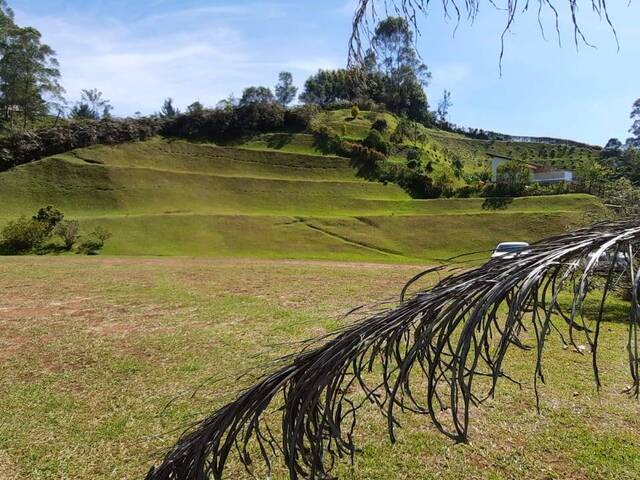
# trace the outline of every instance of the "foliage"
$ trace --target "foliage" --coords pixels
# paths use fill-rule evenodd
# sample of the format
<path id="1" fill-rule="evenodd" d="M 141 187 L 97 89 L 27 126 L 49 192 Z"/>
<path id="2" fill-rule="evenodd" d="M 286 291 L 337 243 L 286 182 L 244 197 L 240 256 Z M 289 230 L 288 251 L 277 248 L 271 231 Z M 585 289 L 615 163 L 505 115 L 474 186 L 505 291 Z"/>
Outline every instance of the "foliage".
<path id="1" fill-rule="evenodd" d="M 575 172 L 580 183 L 584 188 L 586 192 L 596 195 L 601 195 L 605 185 L 609 178 L 610 174 L 609 170 L 600 163 L 594 160 L 588 160 L 580 163 Z"/>
<path id="2" fill-rule="evenodd" d="M 64 214 L 58 209 L 51 205 L 47 206 L 39 209 L 37 213 L 32 218 L 37 221 L 42 223 L 45 227 L 48 236 L 53 230 L 64 218 Z"/>
<path id="3" fill-rule="evenodd" d="M 608 174 L 613 178 L 620 178 L 625 177 L 629 179 L 633 182 L 640 182 L 640 148 L 636 148 L 631 146 L 623 149 L 604 149 L 601 154 L 600 159 L 600 163 Z"/>
<path id="4" fill-rule="evenodd" d="M 8 222 L 0 233 L 0 254 L 20 254 L 33 252 L 42 253 L 47 253 L 52 250 L 44 247 L 45 242 L 54 235 L 62 241 L 64 250 L 70 251 L 80 238 L 80 229 L 79 222 L 75 220 L 64 220 L 64 214 L 58 209 L 50 205 L 39 209 L 35 215 L 30 219 L 24 216 Z M 81 244 L 78 249 L 78 253 L 95 254 L 104 246 L 105 241 L 111 237 L 111 233 L 99 225 Z"/>
<path id="5" fill-rule="evenodd" d="M 47 45 L 41 43 L 41 33 L 33 27 L 20 27 L 15 24 L 12 12 L 3 1 L 0 5 L 0 126 L 4 123 L 11 129 L 17 126 L 16 119 L 24 129 L 30 122 L 48 114 L 50 102 L 62 103 L 64 90 L 59 83 L 60 73 L 55 51 Z"/>
<path id="6" fill-rule="evenodd" d="M 390 111 L 400 115 L 406 115 L 415 120 L 424 121 L 429 119 L 427 98 L 423 88 L 430 81 L 431 75 L 426 65 L 421 62 L 415 48 L 414 35 L 407 20 L 401 17 L 388 17 L 377 24 L 371 42 L 371 48 L 367 53 L 365 60 L 365 69 L 367 73 L 376 78 L 382 86 L 382 91 L 379 97 L 374 99 L 385 104 Z"/>
<path id="7" fill-rule="evenodd" d="M 443 93 L 443 96 L 438 105 L 436 116 L 437 121 L 442 122 L 446 122 L 449 110 L 452 105 L 451 99 L 451 95 L 449 91 L 445 89 Z"/>
<path id="8" fill-rule="evenodd" d="M 640 148 L 640 98 L 633 103 L 632 110 L 630 117 L 633 121 L 633 123 L 630 129 L 630 133 L 632 134 L 631 145 L 635 147 Z"/>
<path id="9" fill-rule="evenodd" d="M 420 149 L 411 148 L 406 151 L 406 156 L 407 164 L 408 168 L 415 169 L 420 165 L 421 153 Z"/>
<path id="10" fill-rule="evenodd" d="M 78 246 L 76 253 L 86 255 L 97 255 L 103 247 L 103 242 L 101 242 L 96 238 L 90 237 L 83 240 Z"/>
<path id="11" fill-rule="evenodd" d="M 290 72 L 282 71 L 279 75 L 279 79 L 278 83 L 275 88 L 275 95 L 278 102 L 284 107 L 290 104 L 295 98 L 297 94 L 297 88 L 293 84 L 293 78 Z"/>
<path id="12" fill-rule="evenodd" d="M 0 139 L 0 171 L 4 170 L 45 157 L 96 144 L 106 144 L 111 145 L 133 141 L 146 140 L 157 134 L 162 123 L 153 119 L 127 119 L 125 120 L 112 120 L 72 122 L 54 127 L 33 131 L 20 131 Z"/>
<path id="13" fill-rule="evenodd" d="M 323 107 L 327 107 L 335 103 L 343 101 L 350 102 L 355 101 L 364 96 L 373 97 L 369 92 L 372 86 L 371 79 L 365 76 L 360 71 L 353 69 L 325 70 L 320 69 L 317 74 L 313 75 L 307 79 L 304 85 L 304 89 L 300 96 L 300 100 L 307 104 L 314 104 Z M 365 89 L 368 93 L 364 94 Z"/>
<path id="14" fill-rule="evenodd" d="M 111 237 L 111 233 L 103 227 L 98 226 L 87 238 L 83 239 L 77 249 L 77 254 L 92 255 L 97 255 L 104 246 L 105 242 Z"/>
<path id="15" fill-rule="evenodd" d="M 255 87 L 252 86 L 245 89 L 241 98 L 239 102 L 239 107 L 245 107 L 254 104 L 268 104 L 275 103 L 276 100 L 271 90 L 267 87 L 261 87 L 263 86 Z"/>
<path id="16" fill-rule="evenodd" d="M 75 220 L 64 220 L 59 223 L 56 226 L 53 230 L 53 234 L 61 239 L 63 243 L 66 250 L 70 251 L 76 243 L 80 237 L 80 231 L 79 222 Z"/>
<path id="17" fill-rule="evenodd" d="M 380 132 L 381 133 L 385 133 L 388 129 L 388 124 L 385 118 L 380 118 L 376 120 L 372 124 L 371 128 Z"/>
<path id="18" fill-rule="evenodd" d="M 50 234 L 49 226 L 44 222 L 39 221 L 34 218 L 28 218 L 23 216 L 16 220 L 9 221 L 0 232 L 0 253 L 7 255 L 20 254 L 32 251 L 40 247 Z"/>
<path id="19" fill-rule="evenodd" d="M 310 131 L 313 118 L 320 112 L 319 108 L 315 105 L 301 105 L 289 108 L 284 111 L 284 126 L 286 130 L 299 132 L 306 131 Z"/>
<path id="20" fill-rule="evenodd" d="M 618 216 L 623 217 L 635 216 L 640 215 L 640 188 L 632 183 L 628 178 L 619 178 L 606 184 L 603 195 L 604 203 Z"/>
<path id="21" fill-rule="evenodd" d="M 399 144 L 409 140 L 416 148 L 419 143 L 424 143 L 427 139 L 422 127 L 419 123 L 410 120 L 406 118 L 402 118 L 399 122 L 391 138 L 392 141 Z"/>
<path id="22" fill-rule="evenodd" d="M 181 112 L 176 108 L 174 107 L 173 103 L 173 99 L 170 97 L 164 101 L 160 111 L 160 116 L 163 118 L 173 118 Z"/>
<path id="23" fill-rule="evenodd" d="M 111 232 L 110 232 L 105 228 L 101 226 L 97 226 L 91 234 L 93 236 L 100 242 L 103 244 L 112 236 Z"/>
<path id="24" fill-rule="evenodd" d="M 81 92 L 81 99 L 73 108 L 70 115 L 72 119 L 81 120 L 89 120 L 110 119 L 112 107 L 109 100 L 103 97 L 103 93 L 95 89 L 83 89 Z"/>
<path id="25" fill-rule="evenodd" d="M 363 142 L 365 146 L 387 155 L 390 150 L 390 145 L 385 140 L 381 133 L 377 130 L 371 129 L 366 137 Z"/>
<path id="26" fill-rule="evenodd" d="M 431 175 L 433 186 L 440 191 L 442 195 L 449 196 L 453 193 L 455 185 L 455 175 L 453 170 L 449 164 L 443 164 L 433 171 Z"/>
<path id="27" fill-rule="evenodd" d="M 204 111 L 204 107 L 202 103 L 198 101 L 196 101 L 187 106 L 187 113 L 192 114 L 198 114 L 203 112 Z"/>
<path id="28" fill-rule="evenodd" d="M 358 118 L 360 111 L 358 105 L 353 105 L 351 108 L 351 117 L 354 119 Z"/>
<path id="29" fill-rule="evenodd" d="M 506 195 L 517 196 L 521 194 L 529 183 L 531 175 L 528 167 L 525 163 L 511 160 L 498 166 L 497 173 L 496 186 L 501 193 Z"/>

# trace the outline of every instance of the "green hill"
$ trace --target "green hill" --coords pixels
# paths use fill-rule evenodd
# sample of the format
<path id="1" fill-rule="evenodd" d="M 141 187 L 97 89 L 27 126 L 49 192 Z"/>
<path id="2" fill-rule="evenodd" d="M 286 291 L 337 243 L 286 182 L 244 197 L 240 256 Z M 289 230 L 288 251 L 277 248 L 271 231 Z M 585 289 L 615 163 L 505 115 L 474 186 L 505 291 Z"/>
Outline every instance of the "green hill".
<path id="1" fill-rule="evenodd" d="M 122 255 L 161 255 L 246 256 L 264 258 L 310 258 L 406 262 L 427 261 L 472 251 L 488 250 L 501 240 L 515 239 L 534 240 L 584 221 L 582 213 L 598 206 L 597 200 L 587 195 L 519 198 L 499 208 L 482 199 L 452 199 L 414 200 L 397 185 L 371 182 L 358 177 L 347 159 L 321 155 L 315 150 L 311 136 L 297 135 L 274 144 L 272 138 L 256 139 L 240 148 L 155 139 L 151 141 L 111 147 L 98 146 L 66 153 L 21 166 L 0 174 L 0 223 L 23 214 L 30 214 L 43 205 L 52 204 L 64 211 L 67 217 L 80 219 L 83 230 L 102 224 L 114 233 L 103 253 Z"/>

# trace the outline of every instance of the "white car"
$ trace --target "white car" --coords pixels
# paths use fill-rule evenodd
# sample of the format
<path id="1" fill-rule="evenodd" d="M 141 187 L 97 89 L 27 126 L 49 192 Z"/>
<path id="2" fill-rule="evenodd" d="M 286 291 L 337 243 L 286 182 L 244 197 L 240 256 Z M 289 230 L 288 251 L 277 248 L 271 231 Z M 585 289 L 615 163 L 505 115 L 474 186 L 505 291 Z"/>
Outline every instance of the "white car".
<path id="1" fill-rule="evenodd" d="M 614 252 L 610 251 L 605 251 L 599 258 L 594 265 L 595 271 L 605 272 L 609 271 L 613 266 L 613 270 L 619 272 L 626 270 L 629 266 L 629 258 L 627 252 L 617 252 L 614 258 Z M 583 262 L 585 266 L 589 264 L 595 256 L 595 251 L 586 256 Z"/>
<path id="2" fill-rule="evenodd" d="M 490 258 L 496 258 L 511 259 L 517 254 L 521 252 L 525 251 L 529 249 L 529 244 L 525 242 L 502 242 L 497 245 Z"/>

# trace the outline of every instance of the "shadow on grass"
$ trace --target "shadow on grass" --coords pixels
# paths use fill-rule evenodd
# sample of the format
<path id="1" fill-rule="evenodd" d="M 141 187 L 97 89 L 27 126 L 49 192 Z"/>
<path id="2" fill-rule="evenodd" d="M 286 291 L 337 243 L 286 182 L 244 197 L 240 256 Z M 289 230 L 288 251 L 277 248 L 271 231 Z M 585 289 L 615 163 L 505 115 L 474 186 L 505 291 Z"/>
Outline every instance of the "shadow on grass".
<path id="1" fill-rule="evenodd" d="M 294 137 L 294 135 L 290 133 L 276 133 L 278 134 L 273 134 L 268 137 L 267 144 L 269 148 L 276 149 L 280 149 L 291 143 Z"/>
<path id="2" fill-rule="evenodd" d="M 486 210 L 503 210 L 507 209 L 509 205 L 513 202 L 513 197 L 490 197 L 485 199 L 481 207 Z"/>

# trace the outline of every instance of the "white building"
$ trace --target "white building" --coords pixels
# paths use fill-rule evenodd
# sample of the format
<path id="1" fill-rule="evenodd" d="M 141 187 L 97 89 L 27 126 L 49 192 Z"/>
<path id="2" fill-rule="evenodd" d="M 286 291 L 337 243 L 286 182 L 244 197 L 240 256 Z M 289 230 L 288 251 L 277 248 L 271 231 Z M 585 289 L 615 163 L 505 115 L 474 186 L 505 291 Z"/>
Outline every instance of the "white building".
<path id="1" fill-rule="evenodd" d="M 495 154 L 489 154 L 491 163 L 492 181 L 497 182 L 497 168 L 501 165 L 512 160 L 518 162 L 523 163 L 528 167 L 531 172 L 531 183 L 550 184 L 565 182 L 573 182 L 575 179 L 574 172 L 569 170 L 559 169 L 556 168 L 519 160 L 512 159 L 512 158 Z"/>

